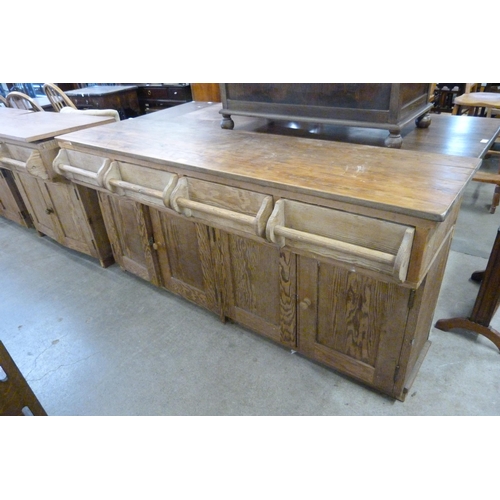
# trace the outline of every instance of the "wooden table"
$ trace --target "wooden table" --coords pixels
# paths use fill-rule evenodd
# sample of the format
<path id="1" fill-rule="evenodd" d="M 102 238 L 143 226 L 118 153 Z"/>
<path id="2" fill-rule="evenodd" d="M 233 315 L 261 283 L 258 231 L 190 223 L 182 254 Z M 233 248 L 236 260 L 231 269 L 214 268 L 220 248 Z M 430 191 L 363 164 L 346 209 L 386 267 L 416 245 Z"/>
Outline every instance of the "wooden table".
<path id="1" fill-rule="evenodd" d="M 4 118 L 9 116 L 11 117 L 21 115 L 21 114 L 32 113 L 32 111 L 31 110 L 27 110 L 15 108 L 0 107 L 0 117 L 4 117 Z"/>
<path id="2" fill-rule="evenodd" d="M 490 340 L 500 349 L 500 333 L 490 326 L 490 322 L 498 309 L 500 302 L 500 229 L 497 233 L 490 257 L 485 271 L 476 272 L 470 277 L 475 281 L 480 281 L 481 285 L 472 311 L 470 317 L 461 317 L 438 320 L 435 326 L 439 329 L 445 331 L 456 329 L 463 329 L 471 331 L 484 336 Z"/>
<path id="3" fill-rule="evenodd" d="M 84 130 L 57 137 L 61 149 L 53 167 L 75 183 L 97 189 L 116 261 L 127 270 L 217 314 L 241 324 L 283 346 L 330 367 L 392 397 L 403 401 L 429 346 L 429 333 L 463 191 L 479 166 L 481 159 L 263 133 L 267 121 L 243 117 L 233 131 L 220 129 L 220 104 L 189 103 L 175 108 L 100 128 Z"/>
<path id="4" fill-rule="evenodd" d="M 135 117 L 141 114 L 137 91 L 137 86 L 105 85 L 96 85 L 98 86 L 87 87 L 64 92 L 75 104 L 80 109 L 114 109 L 119 112 L 121 119 Z"/>
<path id="5" fill-rule="evenodd" d="M 1 215 L 25 226 L 34 226 L 40 234 L 47 235 L 65 246 L 97 258 L 104 267 L 113 262 L 109 240 L 104 227 L 96 193 L 89 189 L 73 184 L 53 169 L 52 163 L 59 150 L 54 137 L 59 134 L 113 122 L 109 117 L 39 112 L 33 113 L 15 114 L 0 112 L 0 211 Z"/>

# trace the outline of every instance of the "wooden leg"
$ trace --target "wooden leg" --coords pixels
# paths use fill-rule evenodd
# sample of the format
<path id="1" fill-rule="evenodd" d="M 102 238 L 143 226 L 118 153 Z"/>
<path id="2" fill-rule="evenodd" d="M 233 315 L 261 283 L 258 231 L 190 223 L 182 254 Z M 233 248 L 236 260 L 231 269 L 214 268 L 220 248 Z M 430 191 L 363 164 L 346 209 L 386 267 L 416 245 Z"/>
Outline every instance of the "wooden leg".
<path id="1" fill-rule="evenodd" d="M 437 321 L 435 327 L 443 331 L 448 331 L 454 329 L 464 329 L 484 336 L 494 343 L 500 351 L 500 333 L 490 326 L 484 326 L 467 318 L 452 318 L 450 319 L 442 319 Z"/>
<path id="2" fill-rule="evenodd" d="M 221 125 L 221 128 L 230 130 L 234 128 L 234 122 L 231 118 L 231 115 L 225 114 L 223 114 L 222 117 L 220 125 Z"/>
<path id="3" fill-rule="evenodd" d="M 472 274 L 470 279 L 473 281 L 478 282 L 480 283 L 484 278 L 485 272 L 486 271 L 477 271 Z"/>
<path id="4" fill-rule="evenodd" d="M 494 214 L 496 210 L 496 207 L 499 205 L 500 201 L 500 187 L 498 184 L 495 188 L 494 195 L 493 194 L 492 204 L 490 208 L 490 213 Z"/>
<path id="5" fill-rule="evenodd" d="M 398 129 L 393 129 L 395 130 L 390 130 L 389 136 L 385 139 L 384 143 L 386 147 L 393 148 L 397 148 L 397 149 L 401 148 L 402 142 L 403 142 L 400 130 Z"/>
<path id="6" fill-rule="evenodd" d="M 430 126 L 431 122 L 431 118 L 430 113 L 427 113 L 415 119 L 415 123 L 418 128 L 427 128 Z"/>
<path id="7" fill-rule="evenodd" d="M 466 329 L 482 335 L 491 340 L 500 350 L 500 333 L 493 329 L 490 325 L 491 320 L 496 312 L 500 303 L 500 288 L 498 285 L 500 278 L 500 230 L 499 228 L 485 272 L 474 272 L 471 278 L 477 281 L 481 281 L 480 288 L 470 317 L 466 318 L 454 318 L 438 320 L 435 326 L 440 330 L 447 331 L 456 328 Z"/>

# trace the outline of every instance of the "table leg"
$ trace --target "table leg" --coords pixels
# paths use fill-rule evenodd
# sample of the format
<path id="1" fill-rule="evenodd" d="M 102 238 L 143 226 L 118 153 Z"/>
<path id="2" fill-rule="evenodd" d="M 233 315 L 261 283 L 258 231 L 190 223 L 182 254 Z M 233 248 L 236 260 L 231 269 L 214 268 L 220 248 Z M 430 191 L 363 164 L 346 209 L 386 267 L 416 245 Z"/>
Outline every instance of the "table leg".
<path id="1" fill-rule="evenodd" d="M 469 330 L 482 335 L 491 340 L 500 350 L 500 333 L 490 326 L 490 322 L 498 308 L 500 301 L 500 286 L 498 285 L 500 281 L 500 230 L 499 228 L 488 262 L 486 271 L 476 272 L 470 277 L 475 281 L 481 281 L 480 288 L 470 317 L 466 318 L 439 319 L 434 327 L 444 331 L 448 331 L 457 328 Z"/>

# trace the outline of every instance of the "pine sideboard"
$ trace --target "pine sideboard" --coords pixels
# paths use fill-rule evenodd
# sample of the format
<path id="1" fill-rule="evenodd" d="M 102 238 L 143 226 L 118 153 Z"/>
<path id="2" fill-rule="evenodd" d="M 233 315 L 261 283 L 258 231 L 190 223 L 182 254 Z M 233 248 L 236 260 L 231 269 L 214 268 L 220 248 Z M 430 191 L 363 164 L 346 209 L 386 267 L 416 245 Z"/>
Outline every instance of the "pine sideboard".
<path id="1" fill-rule="evenodd" d="M 220 104 L 191 104 L 176 107 L 174 114 L 164 111 L 95 129 L 82 130 L 57 137 L 60 150 L 53 163 L 53 170 L 75 184 L 97 191 L 115 260 L 125 269 L 220 316 L 236 322 L 308 358 L 325 365 L 395 399 L 403 400 L 427 351 L 429 334 L 463 190 L 481 163 L 476 159 L 259 133 L 259 123 L 244 117 L 248 126 L 233 130 L 220 129 Z"/>
<path id="2" fill-rule="evenodd" d="M 83 186 L 75 185 L 53 170 L 52 164 L 59 151 L 58 145 L 54 138 L 58 134 L 101 125 L 114 121 L 106 117 L 46 112 L 13 113 L 1 109 L 0 114 L 0 190 L 1 204 L 0 215 L 28 227 L 34 226 L 39 234 L 48 236 L 64 246 L 96 258 L 104 268 L 113 263 L 112 252 L 100 209 L 96 192 Z"/>

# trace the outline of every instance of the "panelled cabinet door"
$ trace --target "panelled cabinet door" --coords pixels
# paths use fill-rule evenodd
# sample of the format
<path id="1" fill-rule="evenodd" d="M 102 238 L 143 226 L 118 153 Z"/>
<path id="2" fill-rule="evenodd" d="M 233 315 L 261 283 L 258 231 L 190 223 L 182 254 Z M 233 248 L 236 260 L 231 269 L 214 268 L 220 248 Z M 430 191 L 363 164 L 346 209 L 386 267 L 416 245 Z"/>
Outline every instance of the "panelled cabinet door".
<path id="1" fill-rule="evenodd" d="M 113 252 L 114 259 L 121 268 L 158 286 L 160 283 L 157 268 L 156 257 L 152 249 L 153 235 L 148 207 L 142 204 L 120 196 L 109 195 L 100 192 L 98 193 L 102 214 Z"/>
<path id="2" fill-rule="evenodd" d="M 167 289 L 217 314 L 221 314 L 221 303 L 219 297 L 215 265 L 213 258 L 213 247 L 215 243 L 214 230 L 206 225 L 188 220 L 184 217 L 150 208 L 150 213 L 154 234 L 154 247 L 158 260 L 162 286 Z"/>
<path id="3" fill-rule="evenodd" d="M 25 227 L 31 227 L 32 225 L 31 221 L 24 203 L 13 178 L 12 173 L 8 170 L 0 169 L 0 216 L 2 216 Z"/>
<path id="4" fill-rule="evenodd" d="M 408 317 L 411 290 L 407 288 L 375 279 L 350 270 L 304 257 L 299 257 L 298 272 L 298 331 L 299 351 L 329 366 L 368 384 L 388 394 L 393 395 L 402 345 Z"/>
<path id="5" fill-rule="evenodd" d="M 40 188 L 45 189 L 44 196 L 46 197 L 48 210 L 51 214 L 58 241 L 66 247 L 92 256 L 96 256 L 96 246 L 89 228 L 89 222 L 82 205 L 77 189 L 74 185 L 67 183 L 53 183 L 47 182 Z"/>
<path id="6" fill-rule="evenodd" d="M 223 295 L 225 315 L 237 322 L 282 344 L 292 347 L 296 346 L 296 297 L 296 256 L 287 250 L 280 250 L 278 246 L 218 230 L 216 233 L 217 237 L 218 268 L 222 271 L 219 282 L 223 283 Z"/>
<path id="7" fill-rule="evenodd" d="M 59 234 L 54 224 L 54 210 L 47 198 L 45 183 L 37 178 L 25 173 L 13 172 L 13 174 L 22 197 L 30 213 L 35 227 L 39 232 L 48 236 L 58 241 Z"/>

